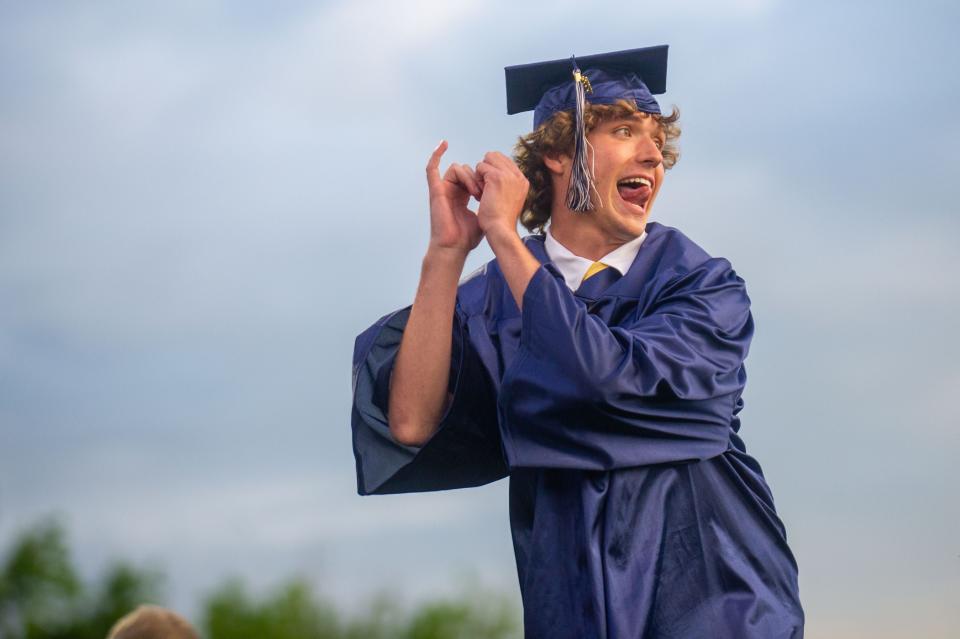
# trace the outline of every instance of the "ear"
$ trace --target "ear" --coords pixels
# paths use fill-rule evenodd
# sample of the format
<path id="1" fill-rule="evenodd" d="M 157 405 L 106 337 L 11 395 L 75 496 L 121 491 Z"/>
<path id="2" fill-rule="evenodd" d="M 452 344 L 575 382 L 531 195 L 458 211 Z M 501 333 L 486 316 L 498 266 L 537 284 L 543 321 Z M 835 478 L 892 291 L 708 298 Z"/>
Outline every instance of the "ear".
<path id="1" fill-rule="evenodd" d="M 555 175 L 560 176 L 566 172 L 570 165 L 572 160 L 569 156 L 562 154 L 556 155 L 544 155 L 543 159 L 545 165 L 550 172 Z"/>

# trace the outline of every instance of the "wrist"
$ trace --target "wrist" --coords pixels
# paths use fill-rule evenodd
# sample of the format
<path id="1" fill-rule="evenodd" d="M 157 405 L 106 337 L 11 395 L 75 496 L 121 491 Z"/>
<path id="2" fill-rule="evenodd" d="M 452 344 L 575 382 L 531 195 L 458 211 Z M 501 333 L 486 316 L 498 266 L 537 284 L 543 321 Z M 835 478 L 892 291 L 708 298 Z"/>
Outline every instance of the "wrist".
<path id="1" fill-rule="evenodd" d="M 427 250 L 422 262 L 423 271 L 440 270 L 447 272 L 456 272 L 458 278 L 464 266 L 469 251 L 461 248 L 442 247 L 430 245 Z"/>
<path id="2" fill-rule="evenodd" d="M 491 226 L 483 230 L 484 234 L 490 246 L 495 250 L 499 246 L 503 246 L 519 242 L 521 241 L 515 223 L 511 225 L 504 223 Z"/>

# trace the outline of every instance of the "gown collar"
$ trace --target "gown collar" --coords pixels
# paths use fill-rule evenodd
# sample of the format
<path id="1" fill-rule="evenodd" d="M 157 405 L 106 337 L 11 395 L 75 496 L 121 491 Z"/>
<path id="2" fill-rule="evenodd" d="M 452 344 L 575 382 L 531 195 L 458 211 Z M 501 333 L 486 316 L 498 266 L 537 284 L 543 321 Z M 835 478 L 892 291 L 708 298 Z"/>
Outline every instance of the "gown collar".
<path id="1" fill-rule="evenodd" d="M 571 286 L 571 280 L 563 269 L 557 262 L 556 256 L 547 250 L 547 234 L 527 235 L 524 242 L 533 255 L 553 273 L 563 279 L 568 288 L 574 291 L 578 287 L 586 268 L 580 273 L 575 286 Z M 664 227 L 653 221 L 647 223 L 645 231 L 641 236 L 632 241 L 636 243 L 632 250 L 628 249 L 629 253 L 629 261 L 623 260 L 624 256 L 614 256 L 615 264 L 609 264 L 625 275 L 636 265 L 641 254 L 639 250 L 641 244 L 645 242 L 649 245 L 651 240 L 662 232 Z M 627 243 L 599 261 L 603 261 L 631 243 Z M 587 268 L 592 261 L 578 257 L 588 263 Z M 616 288 L 618 283 L 614 283 L 612 288 Z M 563 246 L 556 242 L 556 246 Z"/>
<path id="2" fill-rule="evenodd" d="M 573 291 L 577 290 L 583 281 L 585 274 L 595 261 L 576 255 L 554 238 L 549 228 L 544 238 L 544 247 L 552 262 L 561 273 L 568 288 Z M 618 247 L 598 260 L 617 271 L 621 275 L 626 274 L 636 257 L 641 245 L 648 235 L 645 230 L 642 235 Z"/>

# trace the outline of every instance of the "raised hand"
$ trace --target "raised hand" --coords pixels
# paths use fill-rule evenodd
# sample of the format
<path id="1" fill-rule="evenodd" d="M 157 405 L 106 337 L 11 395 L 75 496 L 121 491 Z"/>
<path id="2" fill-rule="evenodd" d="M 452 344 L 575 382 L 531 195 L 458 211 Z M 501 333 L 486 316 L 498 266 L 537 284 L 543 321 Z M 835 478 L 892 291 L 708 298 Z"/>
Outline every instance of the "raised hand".
<path id="1" fill-rule="evenodd" d="M 431 228 L 430 235 L 430 248 L 462 252 L 464 256 L 478 245 L 483 235 L 479 225 L 476 213 L 467 207 L 471 195 L 480 201 L 482 195 L 480 183 L 472 168 L 465 165 L 451 164 L 442 178 L 439 171 L 440 160 L 448 147 L 447 141 L 443 140 L 431 155 L 426 167 L 426 174 L 429 192 Z"/>
<path id="2" fill-rule="evenodd" d="M 391 376 L 388 414 L 390 430 L 394 438 L 402 444 L 419 446 L 428 441 L 439 425 L 448 397 L 453 325 L 459 280 L 468 253 L 478 245 L 483 235 L 478 224 L 476 214 L 467 207 L 471 195 L 479 199 L 482 195 L 479 182 L 471 168 L 455 164 L 450 166 L 442 178 L 439 171 L 439 163 L 448 145 L 444 140 L 433 152 L 426 167 L 430 207 L 430 243 L 422 265 L 420 280 Z"/>
<path id="3" fill-rule="evenodd" d="M 479 179 L 482 197 L 478 198 L 480 203 L 477 214 L 479 226 L 484 234 L 501 233 L 517 235 L 517 221 L 523 209 L 529 188 L 529 182 L 512 159 L 499 152 L 488 152 L 476 167 L 476 175 Z"/>

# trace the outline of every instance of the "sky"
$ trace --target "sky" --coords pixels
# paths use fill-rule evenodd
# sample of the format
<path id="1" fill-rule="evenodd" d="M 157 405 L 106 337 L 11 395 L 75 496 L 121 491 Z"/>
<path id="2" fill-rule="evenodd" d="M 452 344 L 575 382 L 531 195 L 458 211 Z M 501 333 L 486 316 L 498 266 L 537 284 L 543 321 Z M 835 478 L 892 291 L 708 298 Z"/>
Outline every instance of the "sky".
<path id="1" fill-rule="evenodd" d="M 55 514 L 67 525 L 77 562 L 92 576 L 117 556 L 165 570 L 170 603 L 187 613 L 228 574 L 264 590 L 297 573 L 347 608 L 361 609 L 376 592 L 391 591 L 412 602 L 477 583 L 519 597 L 508 528 L 506 484 L 434 494 L 358 498 L 350 439 L 350 365 L 354 337 L 379 317 L 411 301 L 429 231 L 423 165 L 441 137 L 451 142 L 446 161 L 474 163 L 488 150 L 508 151 L 533 118 L 505 115 L 503 66 L 657 44 L 671 45 L 667 89 L 660 103 L 681 108 L 681 159 L 666 178 L 651 219 L 680 229 L 712 254 L 728 258 L 747 283 L 756 323 L 741 434 L 764 469 L 798 561 L 809 638 L 957 637 L 960 587 L 960 421 L 954 408 L 960 389 L 960 223 L 957 218 L 960 130 L 956 3 L 792 2 L 761 0 L 613 3 L 387 0 L 265 3 L 170 0 L 166 2 L 0 3 L 0 548 L 40 518 Z M 483 244 L 469 259 L 467 272 L 493 257 Z"/>

